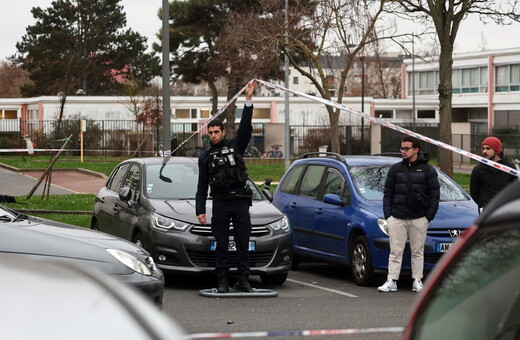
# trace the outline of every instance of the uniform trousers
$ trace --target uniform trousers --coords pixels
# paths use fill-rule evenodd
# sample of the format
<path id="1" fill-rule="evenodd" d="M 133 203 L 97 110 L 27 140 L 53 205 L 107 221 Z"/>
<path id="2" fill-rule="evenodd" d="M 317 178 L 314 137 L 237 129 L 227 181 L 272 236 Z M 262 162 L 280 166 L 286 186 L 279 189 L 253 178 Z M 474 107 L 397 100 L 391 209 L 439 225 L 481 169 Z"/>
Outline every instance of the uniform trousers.
<path id="1" fill-rule="evenodd" d="M 249 243 L 252 226 L 251 223 L 249 209 L 249 200 L 246 198 L 234 198 L 230 199 L 220 198 L 214 198 L 213 203 L 211 225 L 212 233 L 216 240 L 216 263 L 215 272 L 225 272 L 229 270 L 228 255 L 228 246 L 230 235 L 230 223 L 233 223 L 233 229 L 234 239 L 236 246 L 237 270 L 240 272 L 249 272 L 250 268 L 249 263 Z"/>

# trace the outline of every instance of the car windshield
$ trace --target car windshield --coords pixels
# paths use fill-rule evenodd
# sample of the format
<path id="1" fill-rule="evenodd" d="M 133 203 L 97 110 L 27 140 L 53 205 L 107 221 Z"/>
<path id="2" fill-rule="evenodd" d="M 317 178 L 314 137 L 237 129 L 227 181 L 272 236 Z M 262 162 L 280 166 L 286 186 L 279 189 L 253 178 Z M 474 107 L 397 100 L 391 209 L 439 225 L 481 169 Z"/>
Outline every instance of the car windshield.
<path id="1" fill-rule="evenodd" d="M 152 199 L 195 199 L 195 195 L 197 190 L 198 176 L 198 163 L 167 163 L 163 169 L 162 164 L 151 164 L 146 167 L 146 178 L 145 187 L 147 196 Z M 252 200 L 262 200 L 264 199 L 258 187 L 249 179 L 247 183 L 253 193 Z"/>
<path id="2" fill-rule="evenodd" d="M 391 165 L 387 164 L 388 165 L 373 165 L 353 166 L 349 169 L 353 180 L 359 194 L 366 199 L 375 201 L 383 199 L 384 186 L 389 169 Z M 440 197 L 441 201 L 466 201 L 470 199 L 456 183 L 447 176 L 436 169 L 438 173 L 438 177 L 440 186 Z"/>

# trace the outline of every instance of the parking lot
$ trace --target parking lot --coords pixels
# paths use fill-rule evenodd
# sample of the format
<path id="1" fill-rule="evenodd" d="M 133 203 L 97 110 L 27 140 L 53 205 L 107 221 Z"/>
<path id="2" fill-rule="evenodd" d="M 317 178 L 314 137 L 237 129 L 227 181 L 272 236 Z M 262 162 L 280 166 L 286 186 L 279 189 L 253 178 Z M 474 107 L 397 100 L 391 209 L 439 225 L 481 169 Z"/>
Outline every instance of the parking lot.
<path id="1" fill-rule="evenodd" d="M 287 331 L 318 330 L 332 330 L 352 328 L 371 328 L 402 327 L 406 321 L 410 307 L 417 295 L 411 291 L 412 279 L 404 278 L 399 283 L 399 291 L 395 293 L 379 293 L 376 286 L 364 287 L 355 285 L 346 267 L 328 264 L 303 262 L 299 271 L 291 271 L 288 279 L 283 286 L 263 286 L 258 277 L 252 277 L 252 283 L 255 288 L 269 288 L 278 291 L 278 297 L 270 298 L 211 298 L 199 296 L 199 290 L 215 286 L 215 280 L 211 275 L 197 276 L 168 276 L 166 285 L 164 311 L 181 325 L 188 334 L 213 332 L 211 333 L 278 331 L 286 334 L 272 339 L 303 339 L 304 337 L 288 335 Z M 402 335 L 398 333 L 389 334 L 325 335 L 306 337 L 311 339 L 400 339 Z"/>

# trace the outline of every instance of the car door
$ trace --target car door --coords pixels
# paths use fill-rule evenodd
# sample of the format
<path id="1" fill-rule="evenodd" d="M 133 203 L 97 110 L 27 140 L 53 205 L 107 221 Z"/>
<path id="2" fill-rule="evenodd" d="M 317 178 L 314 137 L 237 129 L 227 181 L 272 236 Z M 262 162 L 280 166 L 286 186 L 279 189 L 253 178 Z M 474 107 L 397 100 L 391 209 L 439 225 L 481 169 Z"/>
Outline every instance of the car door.
<path id="1" fill-rule="evenodd" d="M 125 201 L 118 198 L 115 204 L 115 215 L 116 219 L 115 228 L 116 235 L 133 242 L 132 237 L 134 226 L 137 225 L 139 216 L 141 190 L 142 172 L 139 164 L 133 162 L 126 173 L 122 187 L 126 187 L 130 189 L 131 196 L 129 200 Z"/>
<path id="2" fill-rule="evenodd" d="M 315 209 L 314 227 L 315 241 L 315 248 L 331 257 L 339 257 L 344 258 L 347 253 L 347 240 L 348 230 L 351 224 L 352 209 L 350 205 L 350 190 L 342 173 L 337 168 L 329 167 L 324 177 L 323 190 L 320 196 L 321 200 L 318 200 Z M 342 199 L 345 205 L 341 205 L 323 202 L 323 199 L 326 194 L 336 194 Z"/>
<path id="3" fill-rule="evenodd" d="M 292 217 L 291 222 L 293 233 L 293 243 L 295 248 L 299 248 L 303 250 L 310 250 L 314 253 L 315 246 L 314 222 L 316 215 L 315 211 L 318 197 L 320 190 L 320 186 L 325 169 L 325 166 L 320 164 L 311 164 L 307 166 L 301 179 L 298 191 L 289 204 L 289 209 Z"/>
<path id="4" fill-rule="evenodd" d="M 105 187 L 101 189 L 96 197 L 95 202 L 97 213 L 97 221 L 99 230 L 112 234 L 116 231 L 115 226 L 117 222 L 115 214 L 117 207 L 117 203 L 119 200 L 118 193 L 123 184 L 126 173 L 131 164 L 128 163 L 123 163 L 114 170 L 109 178 Z"/>

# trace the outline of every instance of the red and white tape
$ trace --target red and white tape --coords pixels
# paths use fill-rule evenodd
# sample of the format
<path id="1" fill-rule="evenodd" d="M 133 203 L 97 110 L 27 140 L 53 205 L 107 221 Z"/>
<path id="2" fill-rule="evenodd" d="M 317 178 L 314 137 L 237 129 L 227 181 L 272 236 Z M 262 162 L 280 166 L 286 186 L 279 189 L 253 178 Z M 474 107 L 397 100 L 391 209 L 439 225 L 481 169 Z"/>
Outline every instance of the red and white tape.
<path id="1" fill-rule="evenodd" d="M 385 120 L 371 116 L 355 109 L 349 108 L 344 105 L 328 100 L 292 90 L 259 79 L 255 79 L 260 83 L 272 88 L 273 88 L 288 92 L 301 97 L 304 97 L 311 100 L 322 103 L 328 106 L 335 107 L 371 121 L 372 122 L 389 128 L 404 134 L 412 136 L 424 141 L 452 151 L 473 159 L 497 169 L 518 177 L 520 176 L 520 172 L 517 170 L 496 162 L 487 159 L 483 157 L 455 147 L 434 139 L 422 135 L 391 123 Z"/>
<path id="2" fill-rule="evenodd" d="M 312 330 L 290 331 L 276 331 L 268 332 L 270 331 L 247 332 L 223 333 L 204 333 L 190 334 L 185 337 L 185 339 L 216 339 L 254 337 L 303 336 L 335 335 L 358 334 L 377 334 L 400 333 L 404 331 L 404 327 L 388 327 L 384 328 L 368 328 L 356 329 L 352 328 L 346 329 L 334 329 Z"/>

